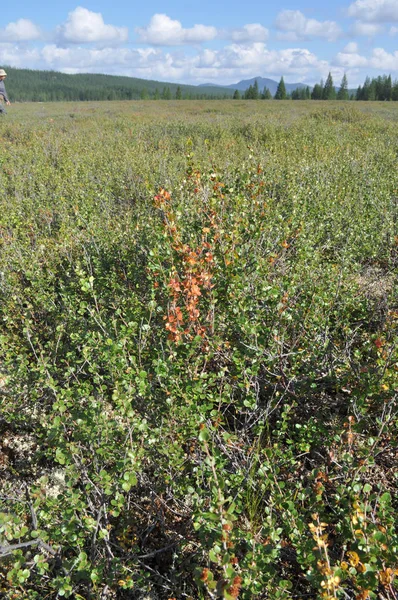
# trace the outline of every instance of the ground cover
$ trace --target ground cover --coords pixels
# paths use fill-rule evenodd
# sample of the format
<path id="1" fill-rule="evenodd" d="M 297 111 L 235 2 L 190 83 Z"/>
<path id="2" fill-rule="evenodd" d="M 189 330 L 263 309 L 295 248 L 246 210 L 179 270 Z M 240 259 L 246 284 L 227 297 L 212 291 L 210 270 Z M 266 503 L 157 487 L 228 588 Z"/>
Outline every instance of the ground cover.
<path id="1" fill-rule="evenodd" d="M 309 598 L 395 599 L 398 594 L 397 468 L 398 188 L 398 108 L 389 103 L 194 102 L 190 101 L 14 105 L 0 123 L 0 401 L 0 596 L 8 600 L 68 597 L 77 599 L 210 598 L 274 599 Z"/>

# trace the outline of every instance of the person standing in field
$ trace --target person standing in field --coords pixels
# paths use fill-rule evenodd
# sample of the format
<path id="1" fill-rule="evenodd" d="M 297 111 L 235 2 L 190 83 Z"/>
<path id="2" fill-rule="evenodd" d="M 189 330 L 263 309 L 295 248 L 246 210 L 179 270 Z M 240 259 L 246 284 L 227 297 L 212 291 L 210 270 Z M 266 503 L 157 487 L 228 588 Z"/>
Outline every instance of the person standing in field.
<path id="1" fill-rule="evenodd" d="M 4 81 L 7 75 L 5 71 L 2 69 L 0 69 L 0 95 L 4 100 L 7 106 L 11 105 L 10 104 L 5 87 Z M 6 111 L 2 103 L 0 103 L 0 113 L 2 114 L 6 114 Z"/>

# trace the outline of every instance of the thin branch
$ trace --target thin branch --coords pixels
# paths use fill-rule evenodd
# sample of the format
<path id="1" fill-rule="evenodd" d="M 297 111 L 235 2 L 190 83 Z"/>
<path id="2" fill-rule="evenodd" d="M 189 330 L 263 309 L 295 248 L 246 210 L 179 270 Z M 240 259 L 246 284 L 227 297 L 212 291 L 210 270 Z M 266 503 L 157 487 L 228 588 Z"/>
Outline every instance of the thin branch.
<path id="1" fill-rule="evenodd" d="M 33 546 L 37 546 L 41 548 L 49 553 L 53 556 L 55 556 L 59 553 L 55 550 L 48 544 L 39 538 L 25 542 L 23 542 L 16 544 L 4 545 L 0 545 L 0 558 L 10 555 L 16 550 Z"/>

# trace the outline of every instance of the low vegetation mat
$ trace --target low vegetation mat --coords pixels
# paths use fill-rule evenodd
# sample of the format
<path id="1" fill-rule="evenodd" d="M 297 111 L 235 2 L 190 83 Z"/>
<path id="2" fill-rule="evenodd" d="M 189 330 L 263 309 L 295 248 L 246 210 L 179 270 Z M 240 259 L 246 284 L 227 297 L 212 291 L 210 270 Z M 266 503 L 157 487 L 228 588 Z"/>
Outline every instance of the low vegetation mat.
<path id="1" fill-rule="evenodd" d="M 0 597 L 6 600 L 83 599 L 319 599 L 393 600 L 398 597 L 397 456 L 398 320 L 398 107 L 389 103 L 283 103 L 178 101 L 26 105 L 12 106 L 0 122 L 0 402 Z"/>

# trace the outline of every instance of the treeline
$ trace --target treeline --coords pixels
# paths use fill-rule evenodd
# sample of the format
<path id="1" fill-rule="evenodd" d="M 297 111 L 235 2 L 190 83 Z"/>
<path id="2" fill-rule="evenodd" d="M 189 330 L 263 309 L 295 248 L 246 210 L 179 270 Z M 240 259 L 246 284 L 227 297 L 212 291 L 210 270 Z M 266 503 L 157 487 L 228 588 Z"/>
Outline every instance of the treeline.
<path id="1" fill-rule="evenodd" d="M 168 100 L 173 99 L 219 99 L 232 97 L 233 90 L 211 87 L 201 87 L 173 84 L 128 77 L 97 74 L 66 74 L 54 71 L 43 71 L 23 69 L 17 69 L 5 66 L 8 75 L 6 83 L 7 92 L 11 100 L 20 102 L 31 101 L 87 101 L 160 99 Z"/>
<path id="2" fill-rule="evenodd" d="M 307 86 L 303 86 L 287 94 L 283 76 L 280 81 L 274 97 L 268 87 L 265 87 L 261 93 L 259 89 L 257 80 L 246 90 L 241 94 L 237 89 L 233 95 L 233 99 L 242 99 L 257 100 L 262 99 L 269 100 L 273 98 L 276 99 L 310 99 L 311 95 L 311 89 Z"/>
<path id="3" fill-rule="evenodd" d="M 324 100 L 398 100 L 398 80 L 392 82 L 391 75 L 386 75 L 371 79 L 367 77 L 363 85 L 356 90 L 349 90 L 346 74 L 343 76 L 340 86 L 337 90 L 330 72 L 325 82 L 316 83 L 313 88 L 303 85 L 288 93 L 282 76 L 280 80 L 274 96 L 266 86 L 261 92 L 256 81 L 245 92 L 214 86 L 205 86 L 201 87 L 160 82 L 128 77 L 99 74 L 66 74 L 54 71 L 42 71 L 5 67 L 8 74 L 7 81 L 7 91 L 12 101 L 91 101 L 126 100 L 219 99 L 240 99 L 257 100 L 261 99 Z"/>
<path id="4" fill-rule="evenodd" d="M 312 89 L 308 86 L 299 87 L 288 93 L 282 76 L 274 96 L 266 86 L 262 92 L 259 91 L 257 80 L 241 95 L 238 89 L 233 93 L 233 99 L 271 99 L 282 100 L 286 99 L 299 100 L 349 100 L 382 101 L 398 101 L 398 80 L 392 81 L 391 75 L 387 76 L 386 75 L 371 79 L 367 77 L 363 86 L 359 86 L 356 92 L 348 89 L 348 82 L 345 73 L 338 89 L 335 86 L 330 72 L 325 83 L 321 79 L 321 82 L 314 85 Z"/>
<path id="5" fill-rule="evenodd" d="M 377 100 L 398 101 L 398 81 L 396 80 L 392 84 L 391 75 L 388 76 L 380 76 L 371 80 L 367 77 L 363 86 L 359 86 L 356 93 L 356 100 L 363 100 L 368 101 Z"/>

